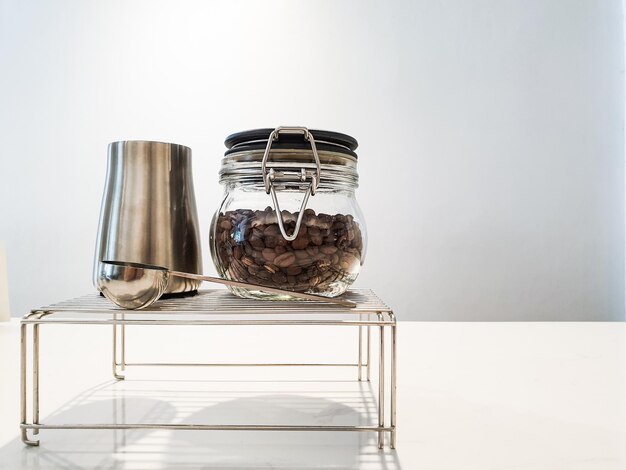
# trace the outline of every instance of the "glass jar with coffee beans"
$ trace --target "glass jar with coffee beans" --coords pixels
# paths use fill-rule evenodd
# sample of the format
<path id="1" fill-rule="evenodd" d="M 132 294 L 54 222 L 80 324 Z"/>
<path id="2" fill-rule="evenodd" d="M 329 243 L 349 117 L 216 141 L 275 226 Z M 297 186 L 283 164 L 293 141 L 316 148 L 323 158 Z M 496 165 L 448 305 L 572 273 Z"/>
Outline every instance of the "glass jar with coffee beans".
<path id="1" fill-rule="evenodd" d="M 224 198 L 212 221 L 210 232 L 210 246 L 214 263 L 220 275 L 228 279 L 284 289 L 333 297 L 340 295 L 354 282 L 364 261 L 367 240 L 364 220 L 355 197 L 358 181 L 356 148 L 358 144 L 354 138 L 341 133 L 296 127 L 279 127 L 275 129 L 258 129 L 231 134 L 224 142 L 227 148 L 220 170 L 220 183 L 225 186 Z M 228 287 L 236 294 L 243 297 L 281 299 L 289 298 L 253 290 Z"/>

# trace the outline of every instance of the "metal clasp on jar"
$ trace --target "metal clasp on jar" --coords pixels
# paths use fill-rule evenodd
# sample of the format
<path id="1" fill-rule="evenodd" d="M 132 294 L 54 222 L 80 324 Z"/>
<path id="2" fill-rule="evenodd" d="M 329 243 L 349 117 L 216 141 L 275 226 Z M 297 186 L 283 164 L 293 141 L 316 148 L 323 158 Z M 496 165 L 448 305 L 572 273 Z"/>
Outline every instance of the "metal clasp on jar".
<path id="1" fill-rule="evenodd" d="M 311 195 L 315 195 L 320 179 L 320 161 L 315 143 L 315 139 L 306 127 L 285 127 L 281 126 L 274 129 L 270 135 L 268 141 L 262 161 L 262 171 L 264 184 L 266 193 L 271 195 L 280 231 L 282 235 L 287 241 L 291 241 L 295 240 L 299 232 L 308 200 Z M 312 152 L 316 166 L 315 171 L 308 171 L 302 167 L 299 172 L 289 172 L 277 171 L 274 169 L 267 170 L 267 164 L 273 142 L 278 140 L 280 134 L 302 134 L 305 141 L 310 143 Z M 305 183 L 310 177 L 310 182 L 307 186 L 304 195 L 294 230 L 293 235 L 287 235 L 274 184 L 274 182 L 284 182 Z"/>

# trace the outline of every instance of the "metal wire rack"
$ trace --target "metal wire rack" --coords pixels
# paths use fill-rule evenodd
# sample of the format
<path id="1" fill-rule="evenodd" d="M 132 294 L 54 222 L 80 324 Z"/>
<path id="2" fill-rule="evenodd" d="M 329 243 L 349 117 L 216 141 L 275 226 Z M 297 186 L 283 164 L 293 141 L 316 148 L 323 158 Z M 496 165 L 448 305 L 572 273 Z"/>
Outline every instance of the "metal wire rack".
<path id="1" fill-rule="evenodd" d="M 396 392 L 397 374 L 396 319 L 393 311 L 369 289 L 354 289 L 345 294 L 345 298 L 357 303 L 357 308 L 350 309 L 327 303 L 300 301 L 262 301 L 240 298 L 223 289 L 202 290 L 194 297 L 160 300 L 145 310 L 124 310 L 116 307 L 95 293 L 32 310 L 21 321 L 21 438 L 26 445 L 37 446 L 40 440 L 28 437 L 29 429 L 35 436 L 43 429 L 134 429 L 286 431 L 349 431 L 378 433 L 378 446 L 381 450 L 385 444 L 385 434 L 389 433 L 389 447 L 394 449 L 396 445 Z M 113 328 L 111 365 L 113 376 L 118 380 L 124 380 L 127 368 L 152 366 L 221 367 L 356 367 L 358 381 L 371 381 L 371 329 L 378 329 L 378 407 L 377 425 L 344 426 L 208 424 L 119 423 L 83 424 L 43 424 L 40 419 L 39 357 L 41 326 L 46 324 L 67 325 L 109 325 Z M 358 330 L 358 358 L 356 363 L 284 362 L 258 363 L 221 363 L 139 362 L 126 362 L 126 325 L 168 325 L 241 326 L 246 325 L 323 326 L 352 327 Z M 28 416 L 28 349 L 31 349 L 32 397 L 31 420 Z M 390 330 L 389 355 L 386 354 L 385 333 Z M 387 389 L 390 415 L 386 421 Z M 385 371 L 386 366 L 390 370 L 388 384 Z"/>

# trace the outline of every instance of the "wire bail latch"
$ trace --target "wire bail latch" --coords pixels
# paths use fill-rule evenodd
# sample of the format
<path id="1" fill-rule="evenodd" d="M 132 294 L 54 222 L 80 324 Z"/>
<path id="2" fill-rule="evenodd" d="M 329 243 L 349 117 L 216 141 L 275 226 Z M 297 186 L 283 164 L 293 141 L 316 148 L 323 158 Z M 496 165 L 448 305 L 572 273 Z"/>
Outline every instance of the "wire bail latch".
<path id="1" fill-rule="evenodd" d="M 310 196 L 315 195 L 320 179 L 320 161 L 316 146 L 314 137 L 306 127 L 285 127 L 281 126 L 274 129 L 270 135 L 268 141 L 262 161 L 262 171 L 264 184 L 266 193 L 271 195 L 280 231 L 285 240 L 289 241 L 293 241 L 298 235 L 307 203 Z M 277 171 L 273 168 L 267 170 L 267 163 L 269 159 L 272 144 L 279 139 L 280 134 L 302 134 L 305 141 L 310 143 L 312 152 L 316 166 L 315 171 L 307 171 L 303 166 L 297 175 L 291 174 L 287 174 L 281 171 Z M 293 235 L 287 235 L 274 184 L 274 182 L 283 181 L 298 182 L 305 183 L 309 177 L 311 181 L 306 188 L 294 230 Z"/>

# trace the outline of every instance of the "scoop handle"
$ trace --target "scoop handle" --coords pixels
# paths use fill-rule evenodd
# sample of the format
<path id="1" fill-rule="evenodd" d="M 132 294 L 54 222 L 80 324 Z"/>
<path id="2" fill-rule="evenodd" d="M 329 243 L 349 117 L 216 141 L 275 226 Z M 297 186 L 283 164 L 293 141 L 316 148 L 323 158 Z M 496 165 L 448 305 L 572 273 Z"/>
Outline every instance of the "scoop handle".
<path id="1" fill-rule="evenodd" d="M 287 295 L 303 299 L 330 303 L 349 308 L 355 308 L 357 304 L 351 301 L 297 292 L 247 283 L 238 281 L 234 281 L 215 277 L 175 271 L 169 271 L 170 275 L 185 278 L 206 281 L 231 286 L 257 290 L 269 293 Z"/>

